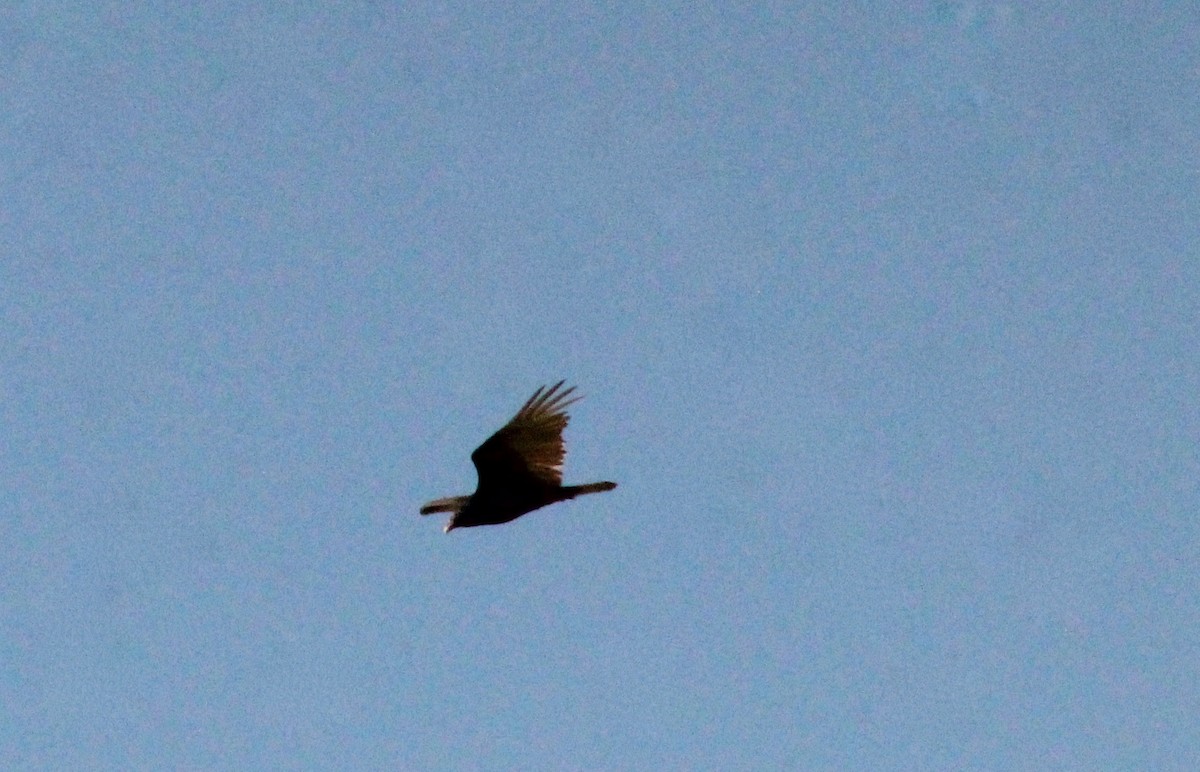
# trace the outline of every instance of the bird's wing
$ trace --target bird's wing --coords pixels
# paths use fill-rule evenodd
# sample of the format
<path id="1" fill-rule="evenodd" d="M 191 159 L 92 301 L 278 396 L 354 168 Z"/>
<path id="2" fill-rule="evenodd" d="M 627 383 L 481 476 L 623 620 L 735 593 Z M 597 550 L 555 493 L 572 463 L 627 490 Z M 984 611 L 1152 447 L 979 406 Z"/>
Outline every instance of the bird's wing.
<path id="1" fill-rule="evenodd" d="M 472 460 L 477 469 L 480 488 L 495 484 L 508 484 L 532 477 L 543 484 L 561 485 L 565 449 L 562 433 L 570 418 L 564 409 L 581 397 L 569 398 L 575 387 L 559 390 L 565 381 L 560 381 L 548 389 L 540 387 L 509 422 L 474 451 Z"/>

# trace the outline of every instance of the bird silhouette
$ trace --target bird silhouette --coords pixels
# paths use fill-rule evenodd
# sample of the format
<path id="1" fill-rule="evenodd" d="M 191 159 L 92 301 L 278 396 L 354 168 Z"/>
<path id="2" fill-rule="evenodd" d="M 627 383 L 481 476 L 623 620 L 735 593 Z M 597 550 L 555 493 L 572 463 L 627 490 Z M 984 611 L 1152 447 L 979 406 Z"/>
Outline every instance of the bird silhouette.
<path id="1" fill-rule="evenodd" d="M 570 419 L 565 409 L 582 397 L 569 398 L 576 387 L 561 390 L 564 380 L 548 388 L 540 387 L 509 422 L 475 450 L 470 456 L 479 476 L 475 494 L 437 499 L 426 504 L 419 511 L 424 515 L 450 511 L 451 516 L 445 527 L 445 533 L 455 528 L 502 524 L 542 507 L 582 495 L 613 490 L 618 485 L 608 481 L 569 486 L 562 486 L 562 467 L 565 449 L 562 433 Z"/>

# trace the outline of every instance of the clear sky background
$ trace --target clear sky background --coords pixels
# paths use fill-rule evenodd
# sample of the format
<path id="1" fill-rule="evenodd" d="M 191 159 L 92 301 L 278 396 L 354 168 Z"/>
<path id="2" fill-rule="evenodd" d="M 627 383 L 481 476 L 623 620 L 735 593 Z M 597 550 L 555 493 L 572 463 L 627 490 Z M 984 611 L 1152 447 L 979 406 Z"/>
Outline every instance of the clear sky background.
<path id="1" fill-rule="evenodd" d="M 560 4 L 314 3 L 267 10 L 236 4 L 6 3 L 0 23 L 0 767 L 59 769 L 273 768 L 1200 769 L 1200 7 L 1193 3 L 945 2 Z M 424 500 L 474 489 L 469 453 L 541 385 L 565 377 L 585 394 L 567 431 L 566 481 L 618 480 L 618 490 L 537 512 L 507 526 L 442 533 L 443 519 L 417 516 Z"/>

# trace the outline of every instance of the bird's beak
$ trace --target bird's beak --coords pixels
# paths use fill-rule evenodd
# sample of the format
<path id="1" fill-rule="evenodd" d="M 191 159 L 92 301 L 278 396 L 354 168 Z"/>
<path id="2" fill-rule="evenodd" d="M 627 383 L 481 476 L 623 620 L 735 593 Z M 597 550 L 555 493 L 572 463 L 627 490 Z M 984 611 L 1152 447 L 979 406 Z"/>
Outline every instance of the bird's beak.
<path id="1" fill-rule="evenodd" d="M 456 527 L 452 521 L 448 521 L 444 528 L 444 533 L 448 533 L 448 532 Z"/>

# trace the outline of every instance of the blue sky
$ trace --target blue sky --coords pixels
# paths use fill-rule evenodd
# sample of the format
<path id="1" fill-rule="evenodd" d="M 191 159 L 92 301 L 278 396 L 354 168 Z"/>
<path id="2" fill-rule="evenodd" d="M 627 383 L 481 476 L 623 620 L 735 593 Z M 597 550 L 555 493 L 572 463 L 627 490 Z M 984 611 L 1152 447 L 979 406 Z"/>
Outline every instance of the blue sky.
<path id="1" fill-rule="evenodd" d="M 439 3 L 297 4 L 286 10 L 230 4 L 16 3 L 0 13 L 0 597 L 0 767 L 57 769 L 666 769 L 1197 769 L 1200 752 L 1200 12 L 1194 4 L 964 2 L 463 6 Z M 474 488 L 469 453 L 540 385 L 563 377 L 586 393 L 567 431 L 566 481 L 618 480 L 618 490 L 540 511 L 507 526 L 441 533 L 442 519 L 417 516 L 421 502 Z"/>

